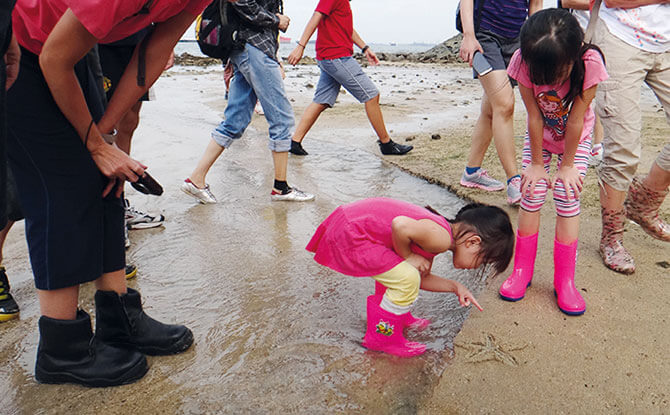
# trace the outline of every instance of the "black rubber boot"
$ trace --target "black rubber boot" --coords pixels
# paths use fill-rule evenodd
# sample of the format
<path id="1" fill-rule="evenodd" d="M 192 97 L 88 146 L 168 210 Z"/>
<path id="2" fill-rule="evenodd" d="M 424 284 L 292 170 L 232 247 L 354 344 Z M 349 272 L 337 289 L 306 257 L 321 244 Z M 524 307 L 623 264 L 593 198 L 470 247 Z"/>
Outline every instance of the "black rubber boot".
<path id="1" fill-rule="evenodd" d="M 378 140 L 379 147 L 382 154 L 387 155 L 402 155 L 407 153 L 413 149 L 413 146 L 409 145 L 404 145 L 396 143 L 390 139 L 388 143 L 383 143 Z"/>
<path id="2" fill-rule="evenodd" d="M 38 321 L 40 340 L 38 348 L 35 371 L 35 377 L 39 383 L 74 383 L 92 387 L 106 387 L 132 383 L 143 377 L 149 369 L 145 356 L 139 352 L 130 348 L 107 344 L 92 335 L 90 316 L 80 309 L 75 320 L 58 320 L 43 316 Z"/>
<path id="3" fill-rule="evenodd" d="M 96 334 L 101 340 L 113 344 L 122 344 L 134 347 L 141 352 L 148 355 L 167 355 L 180 353 L 188 349 L 193 344 L 193 335 L 190 329 L 182 325 L 171 325 L 158 322 L 143 312 L 140 293 L 128 287 L 126 294 L 120 295 L 113 291 L 97 291 L 95 295 L 96 311 Z"/>

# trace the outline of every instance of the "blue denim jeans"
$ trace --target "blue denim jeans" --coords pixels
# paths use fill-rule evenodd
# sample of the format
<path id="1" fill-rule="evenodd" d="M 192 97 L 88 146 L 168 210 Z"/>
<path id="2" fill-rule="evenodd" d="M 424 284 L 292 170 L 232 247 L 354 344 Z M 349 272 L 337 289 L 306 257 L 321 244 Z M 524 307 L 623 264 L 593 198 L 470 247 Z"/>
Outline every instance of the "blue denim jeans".
<path id="1" fill-rule="evenodd" d="M 221 147 L 228 148 L 233 141 L 241 137 L 251 120 L 256 101 L 260 101 L 269 125 L 269 150 L 276 152 L 287 152 L 290 148 L 290 142 L 294 125 L 294 116 L 292 108 L 286 96 L 278 62 L 272 59 L 258 49 L 253 46 L 246 44 L 244 49 L 232 55 L 230 59 L 234 69 L 234 74 L 230 84 L 227 106 L 224 113 L 225 119 L 212 133 L 212 137 Z"/>

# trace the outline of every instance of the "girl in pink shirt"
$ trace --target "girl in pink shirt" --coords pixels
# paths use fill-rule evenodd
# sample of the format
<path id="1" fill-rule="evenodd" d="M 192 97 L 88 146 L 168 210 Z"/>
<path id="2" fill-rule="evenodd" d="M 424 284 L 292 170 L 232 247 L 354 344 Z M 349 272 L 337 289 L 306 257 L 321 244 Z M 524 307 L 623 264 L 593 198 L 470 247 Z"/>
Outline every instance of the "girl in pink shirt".
<path id="1" fill-rule="evenodd" d="M 425 327 L 430 322 L 412 317 L 410 310 L 418 295 L 419 288 L 430 291 L 456 293 L 462 306 L 474 305 L 482 310 L 473 295 L 460 283 L 431 274 L 433 258 L 440 253 L 452 250 L 454 267 L 472 269 L 491 263 L 498 274 L 510 263 L 513 243 L 513 232 L 507 213 L 496 207 L 473 204 L 462 208 L 453 221 L 447 220 L 429 207 L 421 207 L 402 201 L 385 198 L 371 198 L 340 206 L 319 226 L 305 249 L 315 253 L 314 259 L 320 264 L 347 275 L 358 277 L 370 277 L 376 280 L 376 293 L 367 299 L 367 330 L 363 343 L 364 347 L 400 356 L 413 356 L 425 352 L 425 345 L 407 341 L 403 335 L 405 326 Z"/>
<path id="2" fill-rule="evenodd" d="M 508 68 L 508 75 L 518 81 L 520 92 L 528 113 L 528 128 L 523 153 L 522 197 L 515 251 L 514 270 L 500 288 L 500 296 L 507 301 L 517 301 L 523 298 L 532 278 L 537 248 L 540 214 L 548 189 L 552 187 L 557 214 L 554 248 L 554 284 L 559 309 L 569 315 L 582 315 L 585 311 L 585 303 L 574 284 L 580 209 L 579 197 L 588 165 L 595 116 L 590 104 L 594 97 L 598 83 L 607 78 L 602 52 L 595 46 L 583 43 L 584 33 L 573 15 L 565 9 L 547 9 L 539 12 L 530 17 L 521 30 L 521 48 L 515 52 Z M 558 159 L 557 172 L 553 178 L 549 178 L 550 161 L 554 153 Z"/>

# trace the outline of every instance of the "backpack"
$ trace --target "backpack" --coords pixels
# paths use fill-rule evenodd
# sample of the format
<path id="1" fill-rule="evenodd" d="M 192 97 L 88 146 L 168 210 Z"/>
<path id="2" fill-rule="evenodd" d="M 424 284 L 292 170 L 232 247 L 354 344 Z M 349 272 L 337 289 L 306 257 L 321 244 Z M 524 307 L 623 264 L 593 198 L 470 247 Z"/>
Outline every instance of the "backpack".
<path id="1" fill-rule="evenodd" d="M 486 0 L 473 0 L 473 9 L 475 13 L 474 19 L 474 29 L 476 33 L 479 29 L 479 26 L 481 18 L 481 14 L 483 9 L 483 5 Z M 463 34 L 463 30 L 460 11 L 460 1 L 457 6 L 456 13 L 456 30 Z"/>
<path id="2" fill-rule="evenodd" d="M 202 53 L 209 57 L 221 59 L 225 62 L 234 50 L 242 49 L 244 41 L 239 38 L 240 23 L 238 17 L 227 0 L 214 0 L 211 4 L 206 7 L 202 14 L 197 17 L 196 22 L 196 40 Z"/>

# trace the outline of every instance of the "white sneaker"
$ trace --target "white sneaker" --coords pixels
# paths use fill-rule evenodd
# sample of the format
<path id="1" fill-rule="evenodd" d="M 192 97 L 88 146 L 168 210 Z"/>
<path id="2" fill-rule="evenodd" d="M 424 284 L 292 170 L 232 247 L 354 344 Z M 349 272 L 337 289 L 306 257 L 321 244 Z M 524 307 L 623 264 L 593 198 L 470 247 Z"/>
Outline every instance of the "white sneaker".
<path id="1" fill-rule="evenodd" d="M 128 200 L 124 198 L 125 216 L 125 221 L 127 229 L 147 229 L 162 226 L 165 218 L 162 214 L 154 215 L 137 210 L 129 204 Z"/>
<path id="2" fill-rule="evenodd" d="M 271 197 L 272 201 L 296 201 L 298 202 L 311 201 L 315 199 L 315 195 L 304 192 L 296 188 L 289 188 L 288 192 L 282 193 L 278 192 L 274 189 L 272 190 Z"/>
<path id="3" fill-rule="evenodd" d="M 185 193 L 191 196 L 196 199 L 199 203 L 204 204 L 213 204 L 217 203 L 217 199 L 210 190 L 209 184 L 206 184 L 204 188 L 199 188 L 192 183 L 190 179 L 186 178 L 181 186 L 181 190 Z"/>

